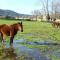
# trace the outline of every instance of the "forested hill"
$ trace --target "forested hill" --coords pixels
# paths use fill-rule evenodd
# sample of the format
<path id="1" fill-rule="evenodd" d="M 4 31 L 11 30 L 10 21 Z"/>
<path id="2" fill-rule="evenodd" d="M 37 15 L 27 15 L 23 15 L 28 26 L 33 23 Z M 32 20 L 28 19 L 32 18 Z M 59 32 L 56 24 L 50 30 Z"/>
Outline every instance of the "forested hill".
<path id="1" fill-rule="evenodd" d="M 0 16 L 7 16 L 14 17 L 18 16 L 16 17 L 21 16 L 19 17 L 26 16 L 30 16 L 26 14 L 21 14 L 11 10 L 6 10 L 0 9 Z"/>

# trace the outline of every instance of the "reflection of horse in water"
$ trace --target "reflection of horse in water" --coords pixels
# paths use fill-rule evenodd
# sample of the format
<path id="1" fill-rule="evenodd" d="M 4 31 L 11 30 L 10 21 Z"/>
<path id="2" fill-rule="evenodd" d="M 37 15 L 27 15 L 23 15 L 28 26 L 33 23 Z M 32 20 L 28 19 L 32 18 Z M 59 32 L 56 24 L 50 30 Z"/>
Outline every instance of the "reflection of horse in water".
<path id="1" fill-rule="evenodd" d="M 60 27 L 60 21 L 55 19 L 54 19 L 52 23 L 53 28 L 54 27 L 58 27 L 56 28 Z"/>
<path id="2" fill-rule="evenodd" d="M 14 48 L 12 47 L 8 47 L 10 48 L 4 48 L 0 49 L 1 52 L 2 50 L 1 55 L 2 56 L 1 60 L 8 60 L 6 59 L 11 60 L 17 60 L 17 55 Z"/>
<path id="3" fill-rule="evenodd" d="M 9 26 L 5 24 L 1 25 L 0 26 L 0 34 L 3 42 L 5 38 L 5 35 L 10 36 L 10 44 L 14 43 L 13 42 L 13 39 L 16 34 L 17 34 L 18 30 L 22 30 L 20 31 L 23 32 L 23 26 L 21 21 L 21 23 L 19 22 L 14 24 L 13 24 Z"/>

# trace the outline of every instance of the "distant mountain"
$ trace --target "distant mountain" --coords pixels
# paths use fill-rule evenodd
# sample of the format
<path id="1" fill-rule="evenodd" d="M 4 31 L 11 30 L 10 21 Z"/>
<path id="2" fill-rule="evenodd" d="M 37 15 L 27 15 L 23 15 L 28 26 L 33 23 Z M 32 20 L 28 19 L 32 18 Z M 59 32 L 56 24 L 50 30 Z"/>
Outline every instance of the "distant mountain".
<path id="1" fill-rule="evenodd" d="M 25 16 L 29 16 L 31 15 L 24 14 L 20 14 L 11 10 L 6 10 L 0 9 L 0 16 L 8 16 L 13 17 L 17 17 L 21 16 L 19 17 Z"/>

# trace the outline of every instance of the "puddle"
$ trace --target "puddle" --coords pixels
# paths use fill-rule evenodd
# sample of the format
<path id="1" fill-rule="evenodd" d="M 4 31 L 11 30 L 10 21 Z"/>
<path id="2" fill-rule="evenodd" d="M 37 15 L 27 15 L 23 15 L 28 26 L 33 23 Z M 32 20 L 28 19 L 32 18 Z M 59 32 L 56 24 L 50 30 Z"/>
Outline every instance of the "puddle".
<path id="1" fill-rule="evenodd" d="M 36 43 L 36 41 L 32 42 L 27 41 L 23 39 L 19 39 L 21 40 L 16 40 L 14 41 L 14 45 L 17 44 L 25 44 L 36 45 L 60 45 L 60 44 L 55 42 L 52 42 L 48 41 L 50 42 L 47 41 L 43 42 L 45 41 L 41 42 L 37 41 Z"/>
<path id="2" fill-rule="evenodd" d="M 29 33 L 31 34 L 26 34 L 26 36 L 33 36 L 33 34 Z"/>
<path id="3" fill-rule="evenodd" d="M 15 48 L 10 48 L 12 47 L 2 49 L 2 54 L 3 58 L 2 56 L 1 60 L 6 59 L 7 60 L 7 59 L 20 60 L 20 59 L 25 60 L 50 60 L 45 57 L 47 56 L 45 56 L 41 53 L 40 52 L 38 49 L 30 49 L 24 46 L 19 45 L 21 46 L 17 47 L 18 46 L 12 46 Z"/>
<path id="4" fill-rule="evenodd" d="M 60 51 L 59 44 L 55 43 L 47 42 L 28 42 L 23 39 L 19 39 L 21 40 L 14 40 L 13 46 L 9 46 L 9 43 L 6 42 L 4 47 L 0 49 L 0 60 L 50 60 L 52 59 L 48 56 L 53 55 L 54 55 L 58 58 L 60 58 L 60 52 L 59 54 Z M 23 45 L 23 43 L 27 45 L 28 43 L 28 45 L 32 45 L 36 46 L 37 44 L 37 46 L 42 45 L 47 45 L 48 48 L 43 49 L 42 50 L 43 51 L 44 49 L 44 52 L 41 52 L 41 50 L 39 48 L 43 48 L 42 47 L 36 48 L 28 48 L 28 47 Z M 53 48 L 54 46 L 54 50 Z M 50 46 L 51 45 L 53 46 Z M 45 50 L 46 49 L 46 52 Z"/>

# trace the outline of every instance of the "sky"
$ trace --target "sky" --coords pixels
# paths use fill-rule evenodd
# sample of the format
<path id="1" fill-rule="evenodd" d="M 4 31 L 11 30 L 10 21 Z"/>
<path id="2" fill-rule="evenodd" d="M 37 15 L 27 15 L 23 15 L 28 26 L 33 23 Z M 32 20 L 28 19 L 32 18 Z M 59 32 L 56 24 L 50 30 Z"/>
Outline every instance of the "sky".
<path id="1" fill-rule="evenodd" d="M 16 11 L 14 12 L 25 14 L 32 14 L 32 11 L 37 10 L 43 9 L 42 8 L 42 4 L 41 6 L 40 0 L 0 0 L 0 9 L 4 9 L 7 10 L 5 9 Z M 51 0 L 49 0 L 49 1 L 50 1 Z"/>

